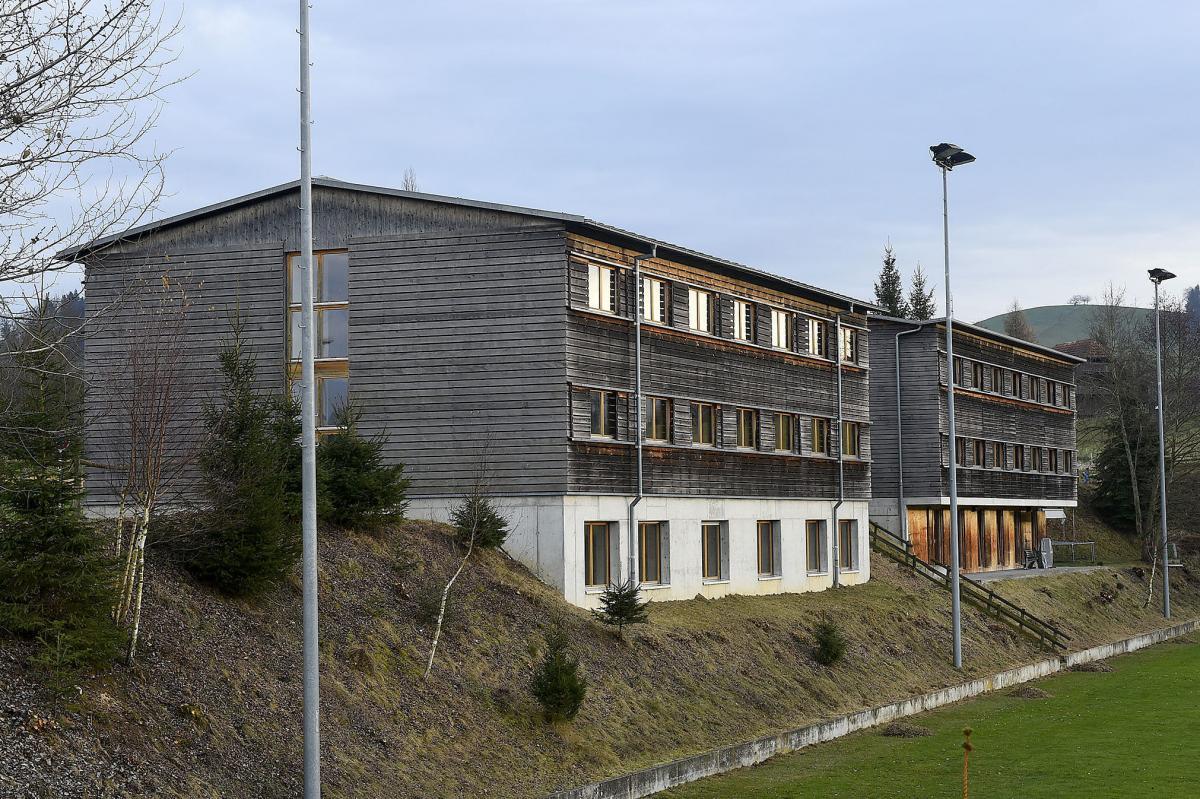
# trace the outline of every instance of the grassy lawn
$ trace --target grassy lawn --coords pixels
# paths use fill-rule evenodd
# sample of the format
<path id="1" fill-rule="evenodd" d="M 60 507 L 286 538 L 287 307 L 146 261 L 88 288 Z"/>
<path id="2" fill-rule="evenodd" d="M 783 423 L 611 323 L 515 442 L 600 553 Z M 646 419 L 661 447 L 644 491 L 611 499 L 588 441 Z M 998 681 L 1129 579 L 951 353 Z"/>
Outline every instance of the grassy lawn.
<path id="1" fill-rule="evenodd" d="M 972 797 L 1200 797 L 1200 641 L 1193 636 L 1185 642 L 1174 642 L 1112 660 L 1113 673 L 1066 673 L 1031 684 L 1051 694 L 1049 699 L 1022 699 L 1000 693 L 906 720 L 933 730 L 933 736 L 913 738 L 884 737 L 877 731 L 868 731 L 779 758 L 761 766 L 704 781 L 663 794 L 674 799 L 737 797 L 741 799 L 788 799 L 804 797 L 960 797 L 963 727 L 972 727 L 971 790 Z"/>

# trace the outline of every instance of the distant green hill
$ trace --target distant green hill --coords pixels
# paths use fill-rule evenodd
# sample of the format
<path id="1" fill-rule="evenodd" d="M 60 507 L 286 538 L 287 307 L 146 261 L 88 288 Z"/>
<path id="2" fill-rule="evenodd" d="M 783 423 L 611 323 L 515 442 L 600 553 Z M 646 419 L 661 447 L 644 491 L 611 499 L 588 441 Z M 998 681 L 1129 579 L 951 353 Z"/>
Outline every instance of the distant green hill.
<path id="1" fill-rule="evenodd" d="M 1051 305 L 1030 308 L 1023 310 L 1038 339 L 1038 343 L 1053 347 L 1065 343 L 1089 338 L 1093 312 L 1099 305 Z M 984 328 L 1003 333 L 1005 321 L 1009 314 L 1005 313 L 975 323 Z M 1151 309 L 1131 308 L 1136 312 L 1147 315 L 1151 313 Z"/>

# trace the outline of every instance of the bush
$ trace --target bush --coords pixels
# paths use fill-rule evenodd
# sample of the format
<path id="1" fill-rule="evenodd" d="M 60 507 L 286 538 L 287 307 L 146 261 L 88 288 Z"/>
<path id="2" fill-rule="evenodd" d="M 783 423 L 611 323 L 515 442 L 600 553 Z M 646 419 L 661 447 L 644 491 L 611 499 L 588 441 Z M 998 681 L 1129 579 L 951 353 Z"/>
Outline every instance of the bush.
<path id="1" fill-rule="evenodd" d="M 602 609 L 593 613 L 604 623 L 617 626 L 619 635 L 623 635 L 623 628 L 627 625 L 648 623 L 647 602 L 640 599 L 640 586 L 631 580 L 607 586 L 601 597 Z"/>
<path id="2" fill-rule="evenodd" d="M 317 451 L 317 463 L 321 517 L 337 526 L 367 531 L 377 529 L 384 520 L 394 514 L 401 519 L 407 503 L 406 494 L 411 481 L 403 476 L 403 465 L 386 465 L 382 454 L 387 439 L 382 436 L 366 438 L 358 435 L 357 426 L 362 413 L 351 405 L 337 410 L 337 423 L 343 430 L 323 437 Z"/>
<path id="3" fill-rule="evenodd" d="M 498 513 L 490 498 L 480 495 L 474 495 L 465 499 L 451 511 L 450 520 L 461 543 L 468 544 L 473 537 L 475 546 L 483 548 L 497 548 L 503 545 L 509 532 L 508 520 Z"/>
<path id="4" fill-rule="evenodd" d="M 300 461 L 296 402 L 289 396 L 262 395 L 255 387 L 256 360 L 244 348 L 239 323 L 235 321 L 233 339 L 222 346 L 219 356 L 224 380 L 219 401 L 205 405 L 205 420 L 209 435 L 198 456 L 203 475 L 202 487 L 207 509 L 201 520 L 200 539 L 187 564 L 194 575 L 228 593 L 239 595 L 252 594 L 283 578 L 298 562 L 301 552 L 298 482 L 293 471 Z"/>
<path id="5" fill-rule="evenodd" d="M 531 693 L 542 707 L 544 716 L 547 721 L 572 719 L 577 715 L 587 692 L 587 682 L 579 673 L 579 661 L 569 650 L 569 639 L 564 629 L 557 625 L 546 636 L 546 651 L 532 678 Z"/>
<path id="6" fill-rule="evenodd" d="M 840 628 L 837 624 L 830 620 L 824 620 L 817 625 L 814 632 L 816 644 L 814 651 L 814 656 L 818 663 L 827 666 L 831 666 L 841 660 L 845 653 L 847 646 L 846 640 Z"/>

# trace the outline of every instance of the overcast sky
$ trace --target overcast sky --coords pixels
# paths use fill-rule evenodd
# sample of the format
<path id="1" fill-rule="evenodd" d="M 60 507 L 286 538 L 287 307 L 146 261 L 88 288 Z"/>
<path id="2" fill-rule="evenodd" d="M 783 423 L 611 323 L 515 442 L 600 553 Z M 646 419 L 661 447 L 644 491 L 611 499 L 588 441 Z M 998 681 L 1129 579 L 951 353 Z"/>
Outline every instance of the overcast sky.
<path id="1" fill-rule="evenodd" d="M 1123 282 L 1140 302 L 1150 297 L 1144 269 L 1162 265 L 1194 284 L 1200 240 L 1197 144 L 1200 4 L 1177 2 L 989 3 L 553 0 L 423 3 L 376 0 L 313 0 L 314 173 L 396 187 L 411 165 L 423 191 L 572 212 L 869 300 L 883 245 L 890 239 L 906 275 L 919 260 L 941 291 L 941 185 L 926 148 L 944 139 L 967 147 L 980 160 L 951 174 L 951 230 L 958 317 L 974 320 L 1000 312 L 1016 297 L 1026 306 L 1063 303 L 1074 293 L 1099 295 L 1108 281 Z M 166 215 L 293 179 L 298 173 L 296 3 L 273 0 L 190 0 L 182 8 L 179 70 L 195 74 L 170 92 L 155 138 L 158 148 L 172 149 Z"/>

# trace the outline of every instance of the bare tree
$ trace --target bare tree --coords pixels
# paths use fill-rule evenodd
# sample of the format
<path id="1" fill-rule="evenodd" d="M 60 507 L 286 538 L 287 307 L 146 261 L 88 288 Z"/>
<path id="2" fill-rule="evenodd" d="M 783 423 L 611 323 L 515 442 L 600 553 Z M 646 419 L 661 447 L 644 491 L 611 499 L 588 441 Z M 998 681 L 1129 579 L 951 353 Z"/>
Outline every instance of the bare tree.
<path id="1" fill-rule="evenodd" d="M 1033 343 L 1037 343 L 1037 337 L 1018 301 L 1014 299 L 1009 311 L 1004 320 L 1004 333 L 1009 336 Z"/>
<path id="2" fill-rule="evenodd" d="M 417 182 L 415 170 L 410 166 L 405 169 L 402 187 L 404 191 L 419 192 L 420 190 Z"/>
<path id="3" fill-rule="evenodd" d="M 163 189 L 163 155 L 146 146 L 145 140 L 159 113 L 161 91 L 171 83 L 165 69 L 175 60 L 169 45 L 180 28 L 164 19 L 149 0 L 10 0 L 0 5 L 0 286 L 21 284 L 69 266 L 54 257 L 56 253 L 135 225 L 154 209 Z M 0 295 L 0 318 L 17 316 L 10 299 Z"/>
<path id="4" fill-rule="evenodd" d="M 1075 294 L 1070 297 L 1069 304 L 1073 306 L 1087 305 L 1091 303 L 1092 299 L 1090 295 L 1082 294 Z"/>
<path id="5" fill-rule="evenodd" d="M 163 273 L 160 287 L 146 285 L 141 293 L 147 300 L 134 330 L 130 331 L 119 372 L 108 377 L 113 407 L 109 418 L 123 430 L 127 447 L 108 464 L 119 500 L 116 522 L 115 543 L 122 567 L 118 604 L 114 611 L 115 620 L 130 630 L 127 662 L 133 662 L 139 637 L 145 577 L 145 549 L 152 522 L 161 502 L 170 498 L 180 472 L 193 460 L 183 409 L 189 400 L 185 354 L 187 317 L 191 306 L 186 287 Z"/>

